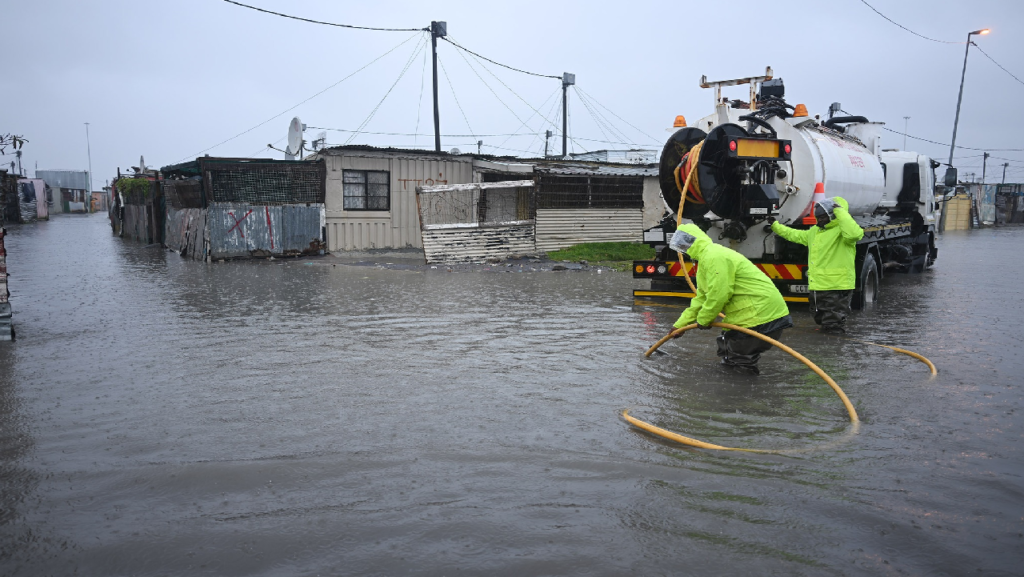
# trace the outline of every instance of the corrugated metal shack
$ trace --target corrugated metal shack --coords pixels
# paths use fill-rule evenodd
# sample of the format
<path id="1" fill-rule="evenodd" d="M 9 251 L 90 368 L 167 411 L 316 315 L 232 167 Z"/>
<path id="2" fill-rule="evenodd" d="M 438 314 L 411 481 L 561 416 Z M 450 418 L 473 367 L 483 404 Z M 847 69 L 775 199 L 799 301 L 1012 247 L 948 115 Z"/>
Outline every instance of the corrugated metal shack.
<path id="1" fill-rule="evenodd" d="M 166 204 L 165 245 L 181 255 L 196 259 L 226 259 L 317 254 L 325 250 L 324 234 L 326 170 L 324 160 L 302 161 L 202 157 L 195 161 L 162 168 Z"/>
<path id="2" fill-rule="evenodd" d="M 356 146 L 339 146 L 320 150 L 316 155 L 326 163 L 327 173 L 325 205 L 326 209 L 327 247 L 330 251 L 343 251 L 390 248 L 422 248 L 422 242 L 416 199 L 416 187 L 473 183 L 473 155 L 454 155 L 444 152 Z"/>
<path id="3" fill-rule="evenodd" d="M 89 189 L 90 176 L 88 171 L 70 170 L 58 170 L 35 170 L 35 177 L 43 179 L 51 189 L 53 198 L 48 200 L 52 203 L 48 207 L 49 214 L 89 212 L 91 193 Z"/>
<path id="4" fill-rule="evenodd" d="M 19 222 L 20 216 L 18 193 L 18 176 L 14 174 L 10 174 L 7 170 L 0 170 L 0 227 L 6 222 Z"/>
<path id="5" fill-rule="evenodd" d="M 641 239 L 645 222 L 649 228 L 661 220 L 665 210 L 660 198 L 656 166 L 646 165 L 516 158 L 361 146 L 341 146 L 322 150 L 316 155 L 327 162 L 326 215 L 328 250 L 335 251 L 398 248 L 425 248 L 424 230 L 439 231 L 444 225 L 462 225 L 459 252 L 465 260 L 496 252 L 494 222 L 529 222 L 532 251 L 561 249 L 576 243 Z M 454 185 L 526 180 L 535 180 L 529 203 L 529 216 L 517 215 L 499 215 L 498 203 L 515 202 L 510 195 L 523 198 L 524 190 L 489 188 L 460 188 Z M 436 206 L 417 206 L 417 188 L 425 188 Z M 492 239 L 473 249 L 469 243 L 473 228 Z M 454 216 L 458 210 L 468 211 L 461 217 Z"/>

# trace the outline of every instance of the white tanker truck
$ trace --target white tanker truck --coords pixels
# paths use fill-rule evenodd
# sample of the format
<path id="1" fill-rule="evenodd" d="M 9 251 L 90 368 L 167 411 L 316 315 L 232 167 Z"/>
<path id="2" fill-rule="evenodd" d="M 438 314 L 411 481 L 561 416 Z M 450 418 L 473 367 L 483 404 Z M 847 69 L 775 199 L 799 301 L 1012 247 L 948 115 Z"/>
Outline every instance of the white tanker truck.
<path id="1" fill-rule="evenodd" d="M 713 240 L 741 253 L 772 278 L 787 302 L 808 302 L 807 248 L 775 236 L 767 225 L 769 216 L 797 229 L 814 225 L 812 205 L 816 183 L 823 183 L 826 197 L 841 196 L 849 202 L 849 212 L 866 232 L 857 246 L 857 286 L 853 305 L 857 307 L 877 299 L 880 279 L 889 271 L 918 272 L 933 264 L 937 256 L 935 237 L 938 212 L 934 194 L 936 161 L 914 152 L 880 149 L 882 124 L 859 116 L 833 116 L 840 106 L 832 105 L 828 119 L 808 115 L 805 105 L 786 104 L 782 79 L 773 79 L 770 67 L 764 76 L 714 82 L 702 78 L 701 87 L 715 89 L 715 113 L 675 132 L 664 146 L 660 161 L 660 186 L 667 213 L 661 224 L 644 232 L 644 240 L 658 251 L 657 261 L 634 261 L 633 278 L 650 280 L 650 289 L 634 290 L 635 299 L 694 296 L 683 275 L 696 276 L 692 262 L 681 263 L 666 242 L 674 231 L 681 201 L 683 221 L 691 221 L 704 229 Z M 721 86 L 750 84 L 750 102 L 722 99 Z M 955 171 L 945 176 L 955 182 Z"/>

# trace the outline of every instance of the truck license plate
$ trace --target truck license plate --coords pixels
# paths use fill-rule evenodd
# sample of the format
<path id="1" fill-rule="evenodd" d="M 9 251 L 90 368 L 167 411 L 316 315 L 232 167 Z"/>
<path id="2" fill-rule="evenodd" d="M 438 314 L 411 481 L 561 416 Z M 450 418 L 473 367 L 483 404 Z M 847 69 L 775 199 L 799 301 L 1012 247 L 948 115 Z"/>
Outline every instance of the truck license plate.
<path id="1" fill-rule="evenodd" d="M 790 285 L 789 288 L 790 292 L 798 294 L 808 294 L 808 285 Z"/>

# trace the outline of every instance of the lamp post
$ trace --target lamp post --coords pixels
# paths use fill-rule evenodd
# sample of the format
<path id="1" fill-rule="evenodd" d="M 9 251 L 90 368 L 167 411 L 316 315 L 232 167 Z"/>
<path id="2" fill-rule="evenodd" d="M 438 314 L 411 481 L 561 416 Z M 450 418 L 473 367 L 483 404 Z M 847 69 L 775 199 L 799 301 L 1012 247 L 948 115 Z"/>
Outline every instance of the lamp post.
<path id="1" fill-rule="evenodd" d="M 952 139 L 949 158 L 949 165 L 952 169 L 953 156 L 955 148 L 955 142 L 958 122 L 961 105 L 964 82 L 968 55 L 971 43 L 971 36 L 976 35 L 986 35 L 991 31 L 988 29 L 981 29 L 969 33 L 967 38 L 964 63 L 963 68 L 954 123 Z"/>

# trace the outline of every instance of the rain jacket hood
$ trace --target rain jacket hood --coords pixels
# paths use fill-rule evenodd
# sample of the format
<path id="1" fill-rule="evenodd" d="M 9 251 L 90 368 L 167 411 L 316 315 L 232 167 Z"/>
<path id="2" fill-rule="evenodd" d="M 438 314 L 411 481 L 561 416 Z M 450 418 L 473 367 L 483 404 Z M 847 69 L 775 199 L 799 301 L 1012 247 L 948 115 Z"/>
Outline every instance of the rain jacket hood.
<path id="1" fill-rule="evenodd" d="M 850 290 L 856 289 L 856 272 L 855 268 L 856 244 L 864 236 L 864 231 L 849 214 L 847 201 L 840 197 L 834 197 L 833 220 L 823 227 L 813 226 L 807 230 L 794 229 L 777 222 L 772 224 L 772 231 L 786 240 L 808 246 L 808 289 L 813 291 Z"/>
<path id="2" fill-rule="evenodd" d="M 768 276 L 742 255 L 726 247 L 714 243 L 708 235 L 694 224 L 684 224 L 678 228 L 696 237 L 693 245 L 685 252 L 697 262 L 696 281 L 697 293 L 674 325 L 676 329 L 694 322 L 707 326 L 714 322 L 720 312 L 726 315 L 724 322 L 747 328 L 764 324 L 788 315 L 789 311 L 782 296 Z"/>

